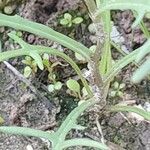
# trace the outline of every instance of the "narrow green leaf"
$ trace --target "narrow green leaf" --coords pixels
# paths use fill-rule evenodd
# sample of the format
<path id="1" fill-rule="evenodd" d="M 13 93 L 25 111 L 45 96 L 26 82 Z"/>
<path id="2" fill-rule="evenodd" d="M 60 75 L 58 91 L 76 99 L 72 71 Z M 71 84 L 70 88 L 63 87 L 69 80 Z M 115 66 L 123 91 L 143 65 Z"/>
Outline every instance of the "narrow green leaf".
<path id="1" fill-rule="evenodd" d="M 71 128 L 73 129 L 80 130 L 85 130 L 87 127 L 79 125 L 75 125 Z"/>
<path id="2" fill-rule="evenodd" d="M 98 15 L 103 12 L 107 10 L 128 10 L 126 9 L 135 10 L 137 12 L 138 16 L 135 21 L 133 25 L 134 26 L 138 24 L 139 24 L 143 17 L 145 13 L 150 12 L 150 6 L 149 8 L 150 2 L 149 0 L 129 0 L 131 1 L 123 0 L 107 0 L 107 2 L 103 2 L 105 3 L 101 4 L 101 7 L 96 14 Z"/>
<path id="3" fill-rule="evenodd" d="M 141 82 L 141 80 L 145 78 L 149 73 L 150 75 L 150 57 L 135 71 L 134 75 L 133 73 L 132 82 L 137 83 Z"/>
<path id="4" fill-rule="evenodd" d="M 145 56 L 149 53 L 150 53 L 150 39 L 148 39 L 146 43 L 141 47 L 140 46 L 140 51 L 137 56 L 135 60 L 137 61 L 135 62 L 138 62 Z"/>
<path id="5" fill-rule="evenodd" d="M 76 121 L 77 119 L 81 114 L 84 110 L 91 106 L 95 104 L 97 102 L 93 99 L 89 99 L 91 100 L 88 100 L 84 102 L 73 110 L 67 117 L 60 127 L 57 132 L 57 135 L 59 135 L 59 140 L 60 138 L 62 142 L 58 143 L 57 138 L 55 141 L 57 147 L 62 146 L 63 143 L 65 139 L 68 132 L 76 125 Z"/>
<path id="6" fill-rule="evenodd" d="M 136 58 L 138 53 L 139 53 L 140 49 L 137 49 L 135 50 L 129 54 L 123 57 L 122 59 L 118 60 L 119 61 L 115 63 L 110 70 L 106 75 L 104 83 L 106 84 L 111 81 L 112 81 L 112 80 L 115 76 L 116 75 L 123 69 L 121 68 L 123 68 L 128 65 L 128 64 L 133 62 Z"/>
<path id="7" fill-rule="evenodd" d="M 14 134 L 27 136 L 31 136 L 41 138 L 47 139 L 51 141 L 53 141 L 54 135 L 52 132 L 51 134 L 47 132 L 34 129 L 22 127 L 17 127 L 11 126 L 13 127 L 0 126 L 0 132 L 3 132 L 9 134 Z"/>
<path id="8" fill-rule="evenodd" d="M 109 150 L 109 148 L 105 145 L 99 142 L 84 138 L 78 138 L 76 139 L 66 140 L 62 146 L 63 148 L 67 148 L 73 146 L 84 146 L 98 148 L 100 150 Z"/>
<path id="9" fill-rule="evenodd" d="M 29 32 L 40 36 L 57 42 L 70 49 L 74 51 L 74 52 L 78 52 L 80 54 L 88 60 L 90 59 L 91 51 L 87 48 L 82 44 L 60 33 L 55 31 L 49 27 L 46 26 L 41 24 L 32 22 L 33 21 L 29 21 L 26 19 L 24 19 L 16 15 L 14 16 L 8 16 L 0 13 L 0 26 L 4 26 L 11 27 L 15 29 Z"/>
<path id="10" fill-rule="evenodd" d="M 142 110 L 142 109 L 136 107 L 130 106 L 114 105 L 116 106 L 112 106 L 110 109 L 111 112 L 117 112 L 121 111 L 122 112 L 127 111 L 128 112 L 132 112 L 136 113 L 145 118 L 145 119 L 150 121 L 150 112 Z"/>
<path id="11" fill-rule="evenodd" d="M 142 10 L 138 12 L 138 16 L 136 16 L 136 19 L 134 23 L 133 21 L 132 28 L 135 28 L 139 23 L 140 25 L 140 23 L 142 20 L 145 14 L 145 11 Z"/>

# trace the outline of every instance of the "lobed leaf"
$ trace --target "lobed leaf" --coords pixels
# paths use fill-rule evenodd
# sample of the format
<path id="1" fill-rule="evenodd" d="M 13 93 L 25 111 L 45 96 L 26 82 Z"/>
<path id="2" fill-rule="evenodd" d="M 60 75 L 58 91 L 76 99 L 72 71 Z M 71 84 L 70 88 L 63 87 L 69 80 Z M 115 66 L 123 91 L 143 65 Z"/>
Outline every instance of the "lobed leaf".
<path id="1" fill-rule="evenodd" d="M 137 12 L 137 16 L 135 21 L 133 25 L 134 28 L 137 24 L 139 24 L 142 19 L 147 12 L 150 12 L 150 1 L 148 0 L 128 0 L 130 1 L 124 0 L 107 0 L 107 2 L 103 2 L 105 3 L 101 4 L 101 7 L 96 14 L 99 15 L 99 13 L 103 12 L 107 10 L 125 10 L 129 9 L 133 10 Z"/>
<path id="2" fill-rule="evenodd" d="M 90 59 L 91 51 L 86 47 L 82 44 L 60 33 L 55 31 L 49 27 L 46 26 L 38 23 L 33 22 L 16 15 L 15 16 L 11 16 L 5 15 L 1 13 L 0 14 L 0 26 L 2 26 L 11 27 L 15 29 L 29 32 L 40 36 L 57 42 L 70 49 L 75 52 L 79 53 L 80 54 L 88 60 Z"/>

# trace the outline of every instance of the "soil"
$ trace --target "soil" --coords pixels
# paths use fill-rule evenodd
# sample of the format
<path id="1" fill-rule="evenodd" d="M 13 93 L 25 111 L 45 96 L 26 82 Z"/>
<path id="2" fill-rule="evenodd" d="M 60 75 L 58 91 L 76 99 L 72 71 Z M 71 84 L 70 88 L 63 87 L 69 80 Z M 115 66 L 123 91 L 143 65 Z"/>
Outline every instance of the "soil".
<path id="1" fill-rule="evenodd" d="M 38 73 L 29 79 L 30 86 L 19 78 L 2 62 L 0 65 L 0 114 L 3 118 L 5 120 L 4 125 L 11 125 L 27 127 L 46 131 L 48 130 L 54 132 L 70 111 L 77 106 L 77 102 L 74 97 L 66 94 L 66 88 L 64 88 L 58 92 L 52 94 L 48 92 L 47 87 L 48 82 L 47 79 L 47 71 L 42 72 L 38 71 Z M 92 109 L 85 112 L 79 120 L 80 123 L 86 124 L 87 128 L 83 133 L 75 130 L 69 133 L 68 137 L 87 137 L 101 142 L 101 135 L 97 127 L 96 120 L 97 116 L 102 129 L 106 142 L 112 150 L 150 150 L 150 127 L 149 122 L 143 121 L 138 121 L 129 114 L 125 113 L 112 113 L 98 112 Z M 90 34 L 87 27 L 90 22 L 86 12 L 86 8 L 80 0 L 28 0 L 27 1 L 19 5 L 18 4 L 14 14 L 16 13 L 23 17 L 33 21 L 41 23 L 51 27 L 59 32 L 66 34 L 89 47 L 93 42 L 90 37 Z M 144 106 L 146 103 L 150 103 L 150 81 L 144 81 L 139 85 L 132 85 L 130 82 L 130 78 L 134 68 L 131 64 L 122 71 L 116 78 L 117 81 L 125 83 L 126 87 L 123 91 L 123 98 L 112 98 L 108 96 L 108 105 L 124 101 L 134 101 L 135 104 Z M 138 28 L 132 32 L 131 25 L 134 20 L 133 14 L 129 11 L 116 11 L 112 13 L 112 17 L 114 24 L 124 39 L 124 44 L 129 52 L 145 43 L 145 38 L 140 29 Z M 0 137 L 0 150 L 46 150 L 50 149 L 50 143 L 42 139 L 2 134 L 1 132 Z M 28 33 L 24 33 L 23 36 L 24 40 L 31 44 L 55 47 L 71 56 L 74 54 L 65 49 L 60 45 L 52 41 L 44 39 Z M 58 23 L 64 12 L 69 12 L 73 14 L 79 14 L 83 16 L 85 20 L 82 24 L 69 29 L 63 27 Z M 67 65 L 56 67 L 55 71 L 59 79 L 64 82 L 70 77 L 75 77 L 76 75 L 74 71 Z M 0 28 L 0 32 L 3 39 L 3 49 L 9 49 L 13 47 L 17 47 L 18 46 L 13 44 L 8 40 L 7 33 L 11 30 L 6 28 Z M 22 73 L 24 65 L 21 62 L 22 58 L 17 58 L 9 61 L 14 67 Z M 88 150 L 88 148 L 80 147 L 70 148 L 76 150 Z M 122 56 L 114 51 L 113 55 L 114 59 Z M 56 62 L 59 58 L 52 57 L 52 62 Z M 60 59 L 60 60 L 64 65 L 66 63 Z M 150 27 L 148 23 L 146 22 L 147 27 Z M 85 66 L 81 64 L 81 68 Z"/>

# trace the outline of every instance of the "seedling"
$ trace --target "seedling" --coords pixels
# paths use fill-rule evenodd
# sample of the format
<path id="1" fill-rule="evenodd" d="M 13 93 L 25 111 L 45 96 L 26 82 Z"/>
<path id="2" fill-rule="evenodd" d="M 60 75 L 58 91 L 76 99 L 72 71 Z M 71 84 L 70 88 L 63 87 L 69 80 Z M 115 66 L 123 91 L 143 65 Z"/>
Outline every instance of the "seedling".
<path id="1" fill-rule="evenodd" d="M 22 60 L 22 64 L 23 62 L 26 66 L 27 65 L 24 69 L 24 75 L 27 79 L 32 73 L 35 74 L 36 73 L 38 68 L 36 63 L 35 60 L 33 60 L 30 56 L 26 56 L 24 60 Z"/>
<path id="2" fill-rule="evenodd" d="M 116 81 L 115 81 L 112 86 L 112 91 L 110 92 L 110 96 L 113 97 L 118 97 L 116 96 L 121 97 L 123 96 L 123 92 L 121 91 L 125 88 L 125 84 L 123 83 L 120 84 Z"/>
<path id="3" fill-rule="evenodd" d="M 68 88 L 67 93 L 70 94 L 70 95 L 75 97 L 79 99 L 79 100 L 84 102 L 84 100 L 88 99 L 88 93 L 85 87 L 84 86 L 81 90 L 81 87 L 79 83 L 75 80 L 71 79 L 69 79 L 66 83 L 66 84 Z M 92 90 L 91 86 L 90 89 L 91 90 Z"/>
<path id="4" fill-rule="evenodd" d="M 57 82 L 56 82 L 53 84 L 49 84 L 48 87 L 49 92 L 53 92 L 57 90 L 60 90 L 61 89 L 63 84 L 59 81 Z"/>
<path id="5" fill-rule="evenodd" d="M 44 53 L 42 57 L 42 62 L 44 66 L 44 68 L 48 70 L 49 74 L 48 75 L 48 79 L 51 83 L 52 81 L 52 84 L 49 84 L 48 87 L 49 92 L 54 92 L 56 90 L 60 90 L 62 87 L 62 83 L 60 81 L 56 81 L 56 75 L 55 75 L 53 70 L 55 66 L 59 65 L 57 64 L 62 64 L 58 62 L 52 63 L 51 63 L 49 59 L 49 55 L 45 53 Z M 24 69 L 24 75 L 27 79 L 31 74 L 34 74 L 34 76 L 36 72 L 37 74 L 38 66 L 34 59 L 33 60 L 30 56 L 26 56 L 24 60 L 22 60 L 23 63 L 27 65 Z"/>
<path id="6" fill-rule="evenodd" d="M 70 14 L 68 13 L 66 13 L 62 16 L 64 17 L 60 20 L 60 24 L 67 27 L 71 27 L 74 23 L 76 25 L 82 23 L 83 22 L 83 18 L 81 17 L 76 17 L 72 18 L 74 17 Z"/>
<path id="7" fill-rule="evenodd" d="M 59 62 L 57 62 L 51 63 L 50 60 L 49 55 L 45 53 L 42 58 L 43 58 L 43 64 L 48 71 L 49 72 L 48 77 L 49 82 L 53 82 L 52 83 L 48 85 L 48 90 L 49 92 L 53 92 L 61 89 L 63 84 L 59 81 L 56 81 L 56 76 L 54 72 L 54 68 L 58 65 L 63 65 Z"/>

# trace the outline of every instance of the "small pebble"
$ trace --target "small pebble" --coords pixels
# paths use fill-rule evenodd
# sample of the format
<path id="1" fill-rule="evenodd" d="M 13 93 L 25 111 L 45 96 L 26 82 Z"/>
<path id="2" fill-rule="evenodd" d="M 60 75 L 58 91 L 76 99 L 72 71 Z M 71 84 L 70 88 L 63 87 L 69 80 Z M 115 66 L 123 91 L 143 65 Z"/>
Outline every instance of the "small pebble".
<path id="1" fill-rule="evenodd" d="M 33 147 L 31 145 L 27 145 L 26 150 L 33 150 Z"/>

